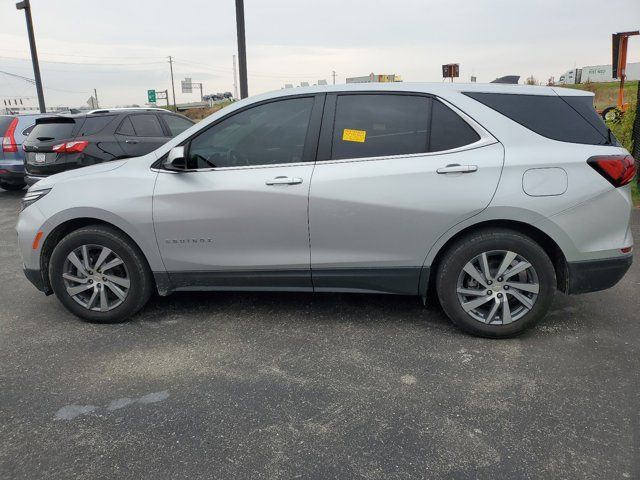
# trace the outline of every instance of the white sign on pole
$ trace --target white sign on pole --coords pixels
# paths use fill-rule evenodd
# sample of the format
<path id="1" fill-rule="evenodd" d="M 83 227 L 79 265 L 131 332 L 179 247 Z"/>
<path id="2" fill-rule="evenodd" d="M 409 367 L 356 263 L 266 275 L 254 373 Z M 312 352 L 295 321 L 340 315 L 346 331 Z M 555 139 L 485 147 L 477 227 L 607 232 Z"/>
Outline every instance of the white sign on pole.
<path id="1" fill-rule="evenodd" d="M 181 81 L 182 93 L 192 93 L 192 79 L 190 78 L 185 78 L 185 80 Z"/>
<path id="2" fill-rule="evenodd" d="M 92 96 L 87 100 L 87 102 L 88 106 L 92 109 L 94 109 L 98 108 L 96 99 Z"/>

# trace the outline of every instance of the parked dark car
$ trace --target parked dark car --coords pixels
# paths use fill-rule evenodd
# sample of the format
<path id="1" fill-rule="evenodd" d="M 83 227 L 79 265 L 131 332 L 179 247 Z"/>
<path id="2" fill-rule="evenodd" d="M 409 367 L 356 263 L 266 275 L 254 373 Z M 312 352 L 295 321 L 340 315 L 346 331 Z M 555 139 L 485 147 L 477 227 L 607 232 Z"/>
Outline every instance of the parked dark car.
<path id="1" fill-rule="evenodd" d="M 151 152 L 195 123 L 184 116 L 172 113 L 162 109 L 130 108 L 126 109 L 97 110 L 82 114 L 39 119 L 30 135 L 24 143 L 26 175 L 26 183 L 30 185 L 47 176 L 68 170 L 124 158 L 141 156 Z"/>
<path id="2" fill-rule="evenodd" d="M 0 115 L 0 141 L 1 145 L 0 152 L 0 188 L 7 190 L 21 190 L 25 185 L 24 159 L 23 142 L 26 137 L 34 127 L 36 119 L 52 115 L 50 114 L 17 114 L 13 115 Z"/>

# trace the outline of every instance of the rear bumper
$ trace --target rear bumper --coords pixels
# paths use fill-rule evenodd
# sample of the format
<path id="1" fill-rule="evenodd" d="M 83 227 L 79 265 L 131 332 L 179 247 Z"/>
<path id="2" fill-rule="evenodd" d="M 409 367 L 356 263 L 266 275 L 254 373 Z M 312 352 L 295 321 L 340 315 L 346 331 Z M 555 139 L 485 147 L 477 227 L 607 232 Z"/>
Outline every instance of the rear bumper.
<path id="1" fill-rule="evenodd" d="M 13 184 L 19 184 L 24 183 L 24 165 L 21 163 L 6 163 L 0 161 L 0 181 Z"/>
<path id="2" fill-rule="evenodd" d="M 593 260 L 568 263 L 568 277 L 567 294 L 576 294 L 592 292 L 603 290 L 612 287 L 620 281 L 629 269 L 632 263 L 632 255 L 627 256 L 600 260 Z"/>

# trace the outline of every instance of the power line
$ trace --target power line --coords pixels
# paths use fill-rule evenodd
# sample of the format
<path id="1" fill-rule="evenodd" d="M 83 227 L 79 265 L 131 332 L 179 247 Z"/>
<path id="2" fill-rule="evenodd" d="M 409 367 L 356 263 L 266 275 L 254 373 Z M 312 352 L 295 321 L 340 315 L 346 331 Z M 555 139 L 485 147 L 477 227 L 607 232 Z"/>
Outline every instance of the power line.
<path id="1" fill-rule="evenodd" d="M 70 65 L 77 65 L 100 66 L 133 66 L 144 65 L 163 64 L 163 61 L 151 62 L 120 63 L 104 63 L 82 62 L 56 61 L 52 60 L 40 60 L 40 62 L 45 63 L 65 64 Z M 1 59 L 14 60 L 27 61 L 31 60 L 27 58 L 16 57 L 0 56 Z"/>
<path id="2" fill-rule="evenodd" d="M 22 80 L 35 86 L 36 82 L 35 79 L 30 78 L 4 71 L 0 71 L 0 74 L 2 74 Z M 43 87 L 44 89 L 62 92 L 68 93 L 72 93 L 83 94 L 89 92 L 81 91 L 75 91 L 63 89 L 60 89 L 52 87 Z"/>

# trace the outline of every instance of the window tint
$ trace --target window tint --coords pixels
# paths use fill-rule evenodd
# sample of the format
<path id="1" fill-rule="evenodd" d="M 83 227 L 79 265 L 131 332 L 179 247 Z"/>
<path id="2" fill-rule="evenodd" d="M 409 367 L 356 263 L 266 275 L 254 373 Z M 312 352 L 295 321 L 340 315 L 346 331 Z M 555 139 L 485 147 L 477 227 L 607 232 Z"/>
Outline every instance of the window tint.
<path id="1" fill-rule="evenodd" d="M 35 125 L 29 136 L 30 140 L 36 139 L 44 141 L 63 139 L 68 139 L 73 137 L 73 130 L 76 125 L 74 120 L 69 121 L 54 121 L 50 123 L 41 123 Z"/>
<path id="2" fill-rule="evenodd" d="M 116 117 L 112 115 L 107 115 L 105 116 L 87 116 L 82 126 L 78 135 L 83 136 L 92 135 L 98 133 L 112 121 Z"/>
<path id="3" fill-rule="evenodd" d="M 429 116 L 430 99 L 422 96 L 381 94 L 339 95 L 337 99 L 332 148 L 332 159 L 343 159 L 408 154 L 425 152 L 427 148 L 427 128 Z"/>
<path id="4" fill-rule="evenodd" d="M 161 137 L 165 136 L 158 118 L 153 114 L 139 114 L 137 115 L 132 115 L 130 119 L 137 136 L 140 137 Z"/>
<path id="5" fill-rule="evenodd" d="M 597 112 L 593 103 L 593 97 L 589 96 L 562 96 L 561 98 L 566 102 L 581 116 L 599 132 L 604 137 L 608 139 L 608 128 L 601 117 Z"/>
<path id="6" fill-rule="evenodd" d="M 120 134 L 130 136 L 135 136 L 136 134 L 130 119 L 130 117 L 126 117 L 118 129 L 117 133 Z"/>
<path id="7" fill-rule="evenodd" d="M 174 115 L 163 115 L 162 117 L 165 121 L 173 137 L 181 133 L 185 130 L 193 125 L 192 122 L 184 118 Z"/>
<path id="8" fill-rule="evenodd" d="M 430 146 L 429 150 L 433 152 L 447 150 L 464 146 L 478 141 L 480 137 L 474 129 L 456 113 L 446 105 L 436 100 L 433 104 L 431 130 Z"/>
<path id="9" fill-rule="evenodd" d="M 34 128 L 35 126 L 35 124 L 28 127 L 24 130 L 23 129 L 22 135 L 26 137 L 27 136 L 29 135 Z"/>
<path id="10" fill-rule="evenodd" d="M 586 114 L 585 105 L 571 100 L 580 110 L 578 111 L 567 101 L 567 97 L 531 95 L 484 93 L 467 92 L 466 95 L 486 105 L 531 130 L 545 137 L 556 140 L 575 143 L 599 145 L 608 143 L 608 137 L 602 127 L 597 127 L 593 125 L 594 120 L 588 121 L 582 114 Z"/>
<path id="11" fill-rule="evenodd" d="M 188 168 L 216 168 L 302 162 L 303 149 L 308 125 L 314 100 L 310 98 L 297 98 L 272 102 L 254 107 L 235 114 L 210 128 L 191 141 L 188 152 Z"/>

